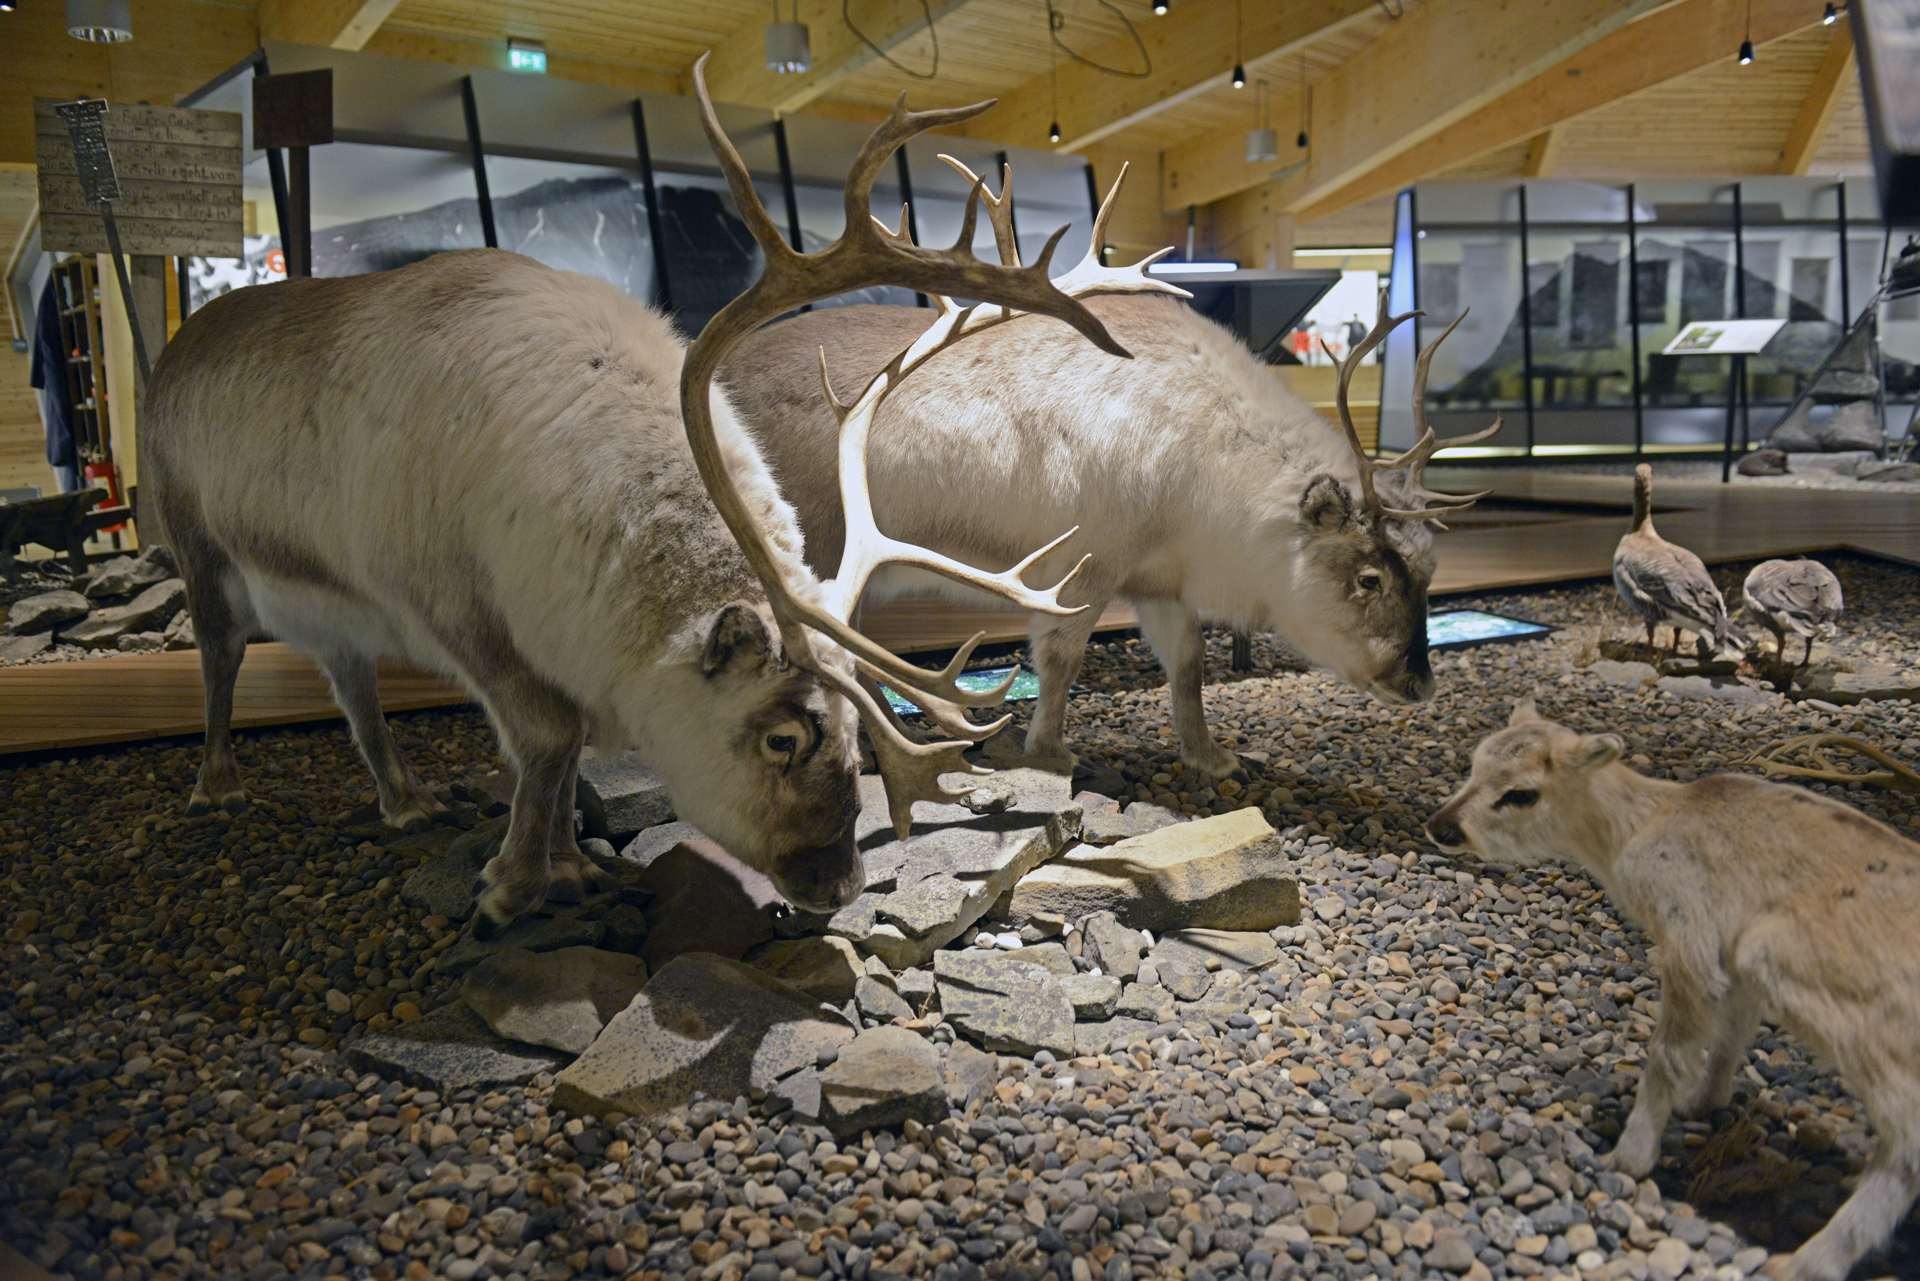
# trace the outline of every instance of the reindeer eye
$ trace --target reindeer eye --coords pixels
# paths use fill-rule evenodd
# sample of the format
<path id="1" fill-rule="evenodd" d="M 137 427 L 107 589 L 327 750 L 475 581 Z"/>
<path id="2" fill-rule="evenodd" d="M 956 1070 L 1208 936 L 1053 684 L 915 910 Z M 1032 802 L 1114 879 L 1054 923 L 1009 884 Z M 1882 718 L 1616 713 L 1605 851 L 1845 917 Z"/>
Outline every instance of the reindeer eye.
<path id="1" fill-rule="evenodd" d="M 1510 807 L 1525 808 L 1533 806 L 1539 800 L 1539 792 L 1531 789 L 1509 789 L 1495 803 L 1494 808 L 1498 809 Z"/>
<path id="2" fill-rule="evenodd" d="M 1357 579 L 1359 587 L 1364 591 L 1369 593 L 1378 591 L 1382 585 L 1383 579 L 1381 572 L 1376 569 L 1365 569 L 1360 572 Z"/>
<path id="3" fill-rule="evenodd" d="M 766 739 L 769 750 L 777 754 L 790 755 L 797 750 L 798 743 L 795 736 L 783 734 L 775 734 Z"/>

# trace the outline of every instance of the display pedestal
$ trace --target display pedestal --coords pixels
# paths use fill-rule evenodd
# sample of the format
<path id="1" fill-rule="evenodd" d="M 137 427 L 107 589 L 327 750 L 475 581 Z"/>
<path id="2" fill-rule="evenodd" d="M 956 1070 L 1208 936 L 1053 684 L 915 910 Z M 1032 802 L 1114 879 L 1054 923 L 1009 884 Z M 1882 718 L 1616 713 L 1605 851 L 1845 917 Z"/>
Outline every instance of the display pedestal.
<path id="1" fill-rule="evenodd" d="M 1661 354 L 1678 357 L 1717 356 L 1731 357 L 1723 449 L 1722 484 L 1729 483 L 1734 459 L 1735 419 L 1745 395 L 1746 356 L 1761 353 L 1786 324 L 1784 319 L 1750 320 L 1749 319 L 1689 322 L 1667 345 Z M 1743 428 L 1741 445 L 1743 451 L 1747 443 Z"/>

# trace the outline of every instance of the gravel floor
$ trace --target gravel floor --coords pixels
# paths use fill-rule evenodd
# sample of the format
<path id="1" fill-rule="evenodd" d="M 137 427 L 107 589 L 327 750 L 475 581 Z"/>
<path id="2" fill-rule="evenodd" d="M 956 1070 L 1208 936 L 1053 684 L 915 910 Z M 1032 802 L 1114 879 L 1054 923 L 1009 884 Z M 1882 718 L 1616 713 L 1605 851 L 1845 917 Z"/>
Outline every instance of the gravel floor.
<path id="1" fill-rule="evenodd" d="M 1562 625 L 1551 640 L 1437 654 L 1438 699 L 1415 709 L 1385 709 L 1259 644 L 1260 674 L 1228 679 L 1225 635 L 1213 637 L 1207 706 L 1217 732 L 1249 757 L 1247 779 L 1196 790 L 1180 778 L 1164 689 L 1138 640 L 1096 647 L 1068 723 L 1087 765 L 1121 771 L 1135 795 L 1199 813 L 1258 803 L 1298 844 L 1305 919 L 1275 932 L 1285 958 L 1251 982 L 1246 1013 L 1194 1015 L 1097 1060 L 1005 1060 L 996 1093 L 969 1116 L 843 1143 L 748 1099 L 705 1102 L 659 1123 L 585 1121 L 550 1109 L 551 1083 L 443 1096 L 347 1068 L 336 1048 L 356 1030 L 414 1019 L 449 995 L 427 966 L 459 928 L 398 904 L 409 856 L 354 836 L 371 786 L 342 727 L 244 734 L 238 750 L 255 804 L 241 816 L 183 817 L 198 744 L 154 745 L 0 765 L 0 928 L 10 999 L 0 1006 L 0 1239 L 72 1277 L 487 1276 L 976 1276 L 1745 1276 L 1806 1238 L 1843 1198 L 1870 1142 L 1858 1108 L 1796 1045 L 1769 1033 L 1751 1052 L 1734 1107 L 1709 1122 L 1672 1125 L 1656 1176 L 1637 1185 L 1597 1164 L 1628 1108 L 1658 1002 L 1644 941 L 1581 875 L 1542 870 L 1489 879 L 1428 854 L 1417 824 L 1461 778 L 1471 746 L 1528 693 L 1552 716 L 1628 736 L 1638 765 L 1678 779 L 1730 767 L 1768 740 L 1824 729 L 1848 730 L 1920 759 L 1920 707 L 1692 702 L 1605 682 L 1573 666 L 1623 614 L 1607 585 L 1493 594 L 1467 602 Z M 1850 612 L 1840 652 L 1912 664 L 1920 575 L 1841 558 Z M 446 786 L 498 763 L 481 717 L 462 711 L 396 717 L 395 734 L 425 779 Z M 1920 1223 L 1912 1220 L 1862 1275 L 1920 1276 Z M 1862 791 L 1845 799 L 1917 836 L 1916 798 Z"/>

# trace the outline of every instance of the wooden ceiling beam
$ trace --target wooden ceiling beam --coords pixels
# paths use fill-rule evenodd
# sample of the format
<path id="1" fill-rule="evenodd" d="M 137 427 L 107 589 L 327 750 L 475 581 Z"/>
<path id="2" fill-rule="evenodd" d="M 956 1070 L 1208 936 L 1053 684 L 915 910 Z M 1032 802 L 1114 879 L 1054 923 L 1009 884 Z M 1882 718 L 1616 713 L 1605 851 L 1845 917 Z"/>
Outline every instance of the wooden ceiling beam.
<path id="1" fill-rule="evenodd" d="M 393 58 L 472 68 L 506 69 L 506 47 L 504 39 L 464 38 L 388 27 L 373 35 L 363 52 Z M 549 50 L 548 77 L 598 85 L 637 95 L 643 93 L 681 95 L 689 91 L 683 77 L 676 74 L 623 64 L 600 62 Z"/>
<path id="2" fill-rule="evenodd" d="M 1782 174 L 1805 175 L 1828 131 L 1835 107 L 1845 93 L 1859 90 L 1854 68 L 1854 47 L 1850 22 L 1842 21 L 1833 25 L 1830 43 L 1783 147 L 1779 169 Z"/>
<path id="3" fill-rule="evenodd" d="M 800 20 L 808 24 L 811 41 L 811 70 L 801 74 L 777 74 L 766 67 L 764 41 L 768 15 L 759 16 L 732 32 L 712 53 L 707 69 L 707 84 L 715 101 L 764 109 L 783 116 L 798 111 L 831 92 L 838 83 L 882 60 L 926 32 L 926 20 L 918 5 L 900 5 L 891 0 L 852 0 L 847 16 L 873 41 L 872 47 L 856 34 L 843 15 L 840 0 L 796 0 Z M 934 24 L 966 7 L 973 0 L 925 0 Z"/>
<path id="4" fill-rule="evenodd" d="M 956 131 L 969 136 L 1031 147 L 1043 146 L 1057 99 L 1064 138 L 1054 152 L 1071 155 L 1118 135 L 1225 83 L 1234 60 L 1232 0 L 1185 0 L 1166 17 L 1134 16 L 1151 71 L 1144 77 L 1118 76 L 1056 54 L 1057 93 L 1048 73 L 1037 75 L 1001 96 L 999 105 Z M 1246 6 L 1239 53 L 1251 79 L 1286 80 L 1295 74 L 1288 62 L 1306 47 L 1377 13 L 1376 0 L 1266 0 Z M 1108 66 L 1140 67 L 1141 53 L 1130 38 L 1120 37 L 1084 54 Z"/>
<path id="5" fill-rule="evenodd" d="M 362 50 L 398 5 L 399 0 L 261 0 L 258 10 L 261 39 L 353 51 Z"/>
<path id="6" fill-rule="evenodd" d="M 1300 211 L 1304 217 L 1320 217 L 1348 206 L 1383 196 L 1554 128 L 1628 96 L 1730 58 L 1746 31 L 1747 11 L 1744 0 L 1680 0 L 1606 34 L 1524 82 L 1511 87 L 1408 150 L 1389 153 L 1357 175 L 1311 197 Z M 1799 0 L 1752 0 L 1752 31 L 1755 44 L 1763 46 L 1819 22 L 1820 10 Z"/>
<path id="7" fill-rule="evenodd" d="M 1557 128 L 1549 128 L 1536 135 L 1529 143 L 1528 151 L 1523 165 L 1522 176 L 1529 178 L 1543 178 L 1549 176 L 1555 159 L 1560 132 Z"/>
<path id="8" fill-rule="evenodd" d="M 1454 0 L 1449 4 L 1412 6 L 1375 41 L 1313 87 L 1313 142 L 1305 165 L 1294 161 L 1282 183 L 1283 205 L 1295 213 L 1314 214 L 1341 206 L 1329 199 L 1387 163 L 1417 151 L 1425 174 L 1450 166 L 1428 163 L 1428 142 L 1451 127 L 1615 33 L 1676 6 L 1672 0 L 1555 0 L 1550 4 L 1517 4 L 1509 0 Z M 1248 165 L 1238 133 L 1200 139 L 1166 153 L 1164 201 L 1169 208 L 1215 201 L 1273 178 L 1284 167 L 1278 163 Z M 1535 116 L 1520 121 L 1516 142 L 1555 122 Z"/>

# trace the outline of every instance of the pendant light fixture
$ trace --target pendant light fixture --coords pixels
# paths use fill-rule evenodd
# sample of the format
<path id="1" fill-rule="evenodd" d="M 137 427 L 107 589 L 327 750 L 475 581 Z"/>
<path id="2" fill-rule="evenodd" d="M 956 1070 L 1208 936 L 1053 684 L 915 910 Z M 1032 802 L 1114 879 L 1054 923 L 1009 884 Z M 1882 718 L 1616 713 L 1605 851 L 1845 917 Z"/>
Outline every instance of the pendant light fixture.
<path id="1" fill-rule="evenodd" d="M 780 21 L 778 0 L 774 0 L 774 21 L 769 24 L 765 33 L 765 62 L 768 69 L 778 74 L 803 74 L 811 69 L 810 44 L 808 26 L 799 20 L 798 0 L 793 1 L 793 21 Z"/>
<path id="2" fill-rule="evenodd" d="M 67 32 L 74 38 L 85 42 L 110 44 L 127 42 L 133 39 L 131 11 L 131 0 L 66 0 Z"/>
<path id="3" fill-rule="evenodd" d="M 1837 22 L 1839 17 L 1839 11 L 1836 5 L 1830 1 L 1825 4 L 1822 21 L 1823 25 L 1831 26 Z"/>
<path id="4" fill-rule="evenodd" d="M 1170 0 L 1153 0 L 1151 7 L 1151 12 L 1156 16 L 1164 16 L 1169 12 L 1170 6 Z"/>
<path id="5" fill-rule="evenodd" d="M 1245 159 L 1248 164 L 1260 164 L 1278 160 L 1277 132 L 1271 127 L 1266 108 L 1270 101 L 1266 81 L 1255 83 L 1255 106 L 1253 127 L 1247 132 L 1245 142 Z"/>
<path id="6" fill-rule="evenodd" d="M 1063 20 L 1050 4 L 1047 9 L 1047 19 L 1049 26 L 1049 41 L 1048 45 L 1051 116 L 1048 134 L 1049 143 L 1059 144 L 1063 138 L 1058 106 L 1057 79 L 1057 65 L 1055 49 L 1058 31 Z"/>
<path id="7" fill-rule="evenodd" d="M 1308 81 L 1306 61 L 1303 55 L 1300 61 L 1300 74 L 1301 110 L 1299 130 L 1296 139 L 1297 148 L 1303 150 L 1309 148 L 1309 128 L 1311 116 L 1311 87 Z"/>
<path id="8" fill-rule="evenodd" d="M 1737 54 L 1737 63 L 1741 66 L 1751 65 L 1755 59 L 1754 47 L 1751 38 L 1751 0 L 1748 0 L 1746 11 L 1746 22 L 1745 33 Z"/>
<path id="9" fill-rule="evenodd" d="M 1241 0 L 1235 0 L 1235 17 L 1234 48 L 1235 62 L 1232 69 L 1230 83 L 1235 90 L 1243 89 L 1247 81 L 1242 55 L 1242 19 Z"/>

